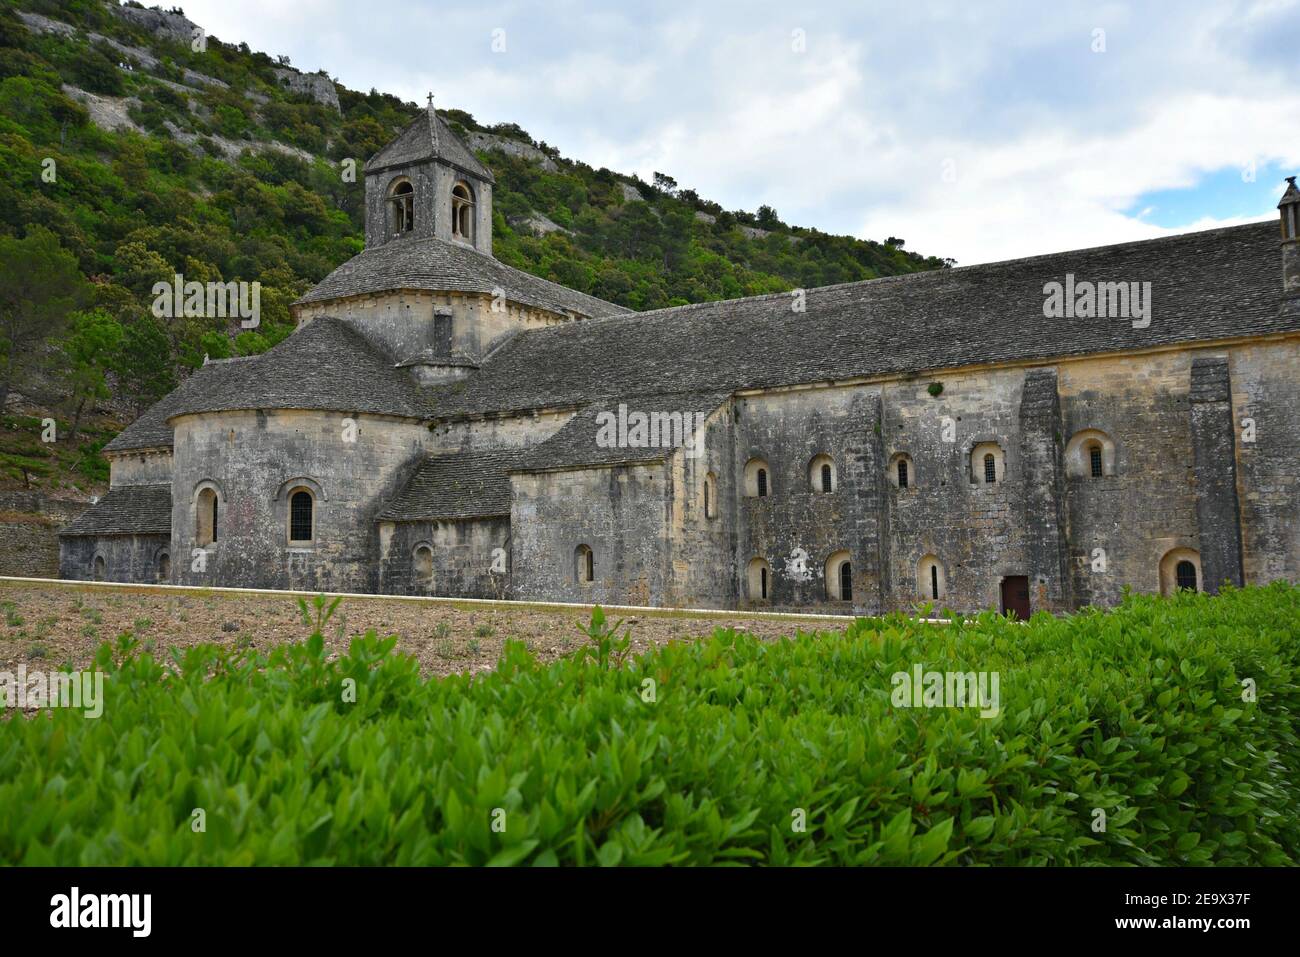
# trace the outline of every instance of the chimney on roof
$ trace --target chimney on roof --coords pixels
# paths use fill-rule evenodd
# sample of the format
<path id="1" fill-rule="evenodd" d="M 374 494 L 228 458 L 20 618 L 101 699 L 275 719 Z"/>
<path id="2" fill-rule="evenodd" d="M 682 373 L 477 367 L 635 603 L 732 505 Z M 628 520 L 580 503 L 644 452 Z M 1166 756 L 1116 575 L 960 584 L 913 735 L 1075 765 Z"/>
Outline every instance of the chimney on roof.
<path id="1" fill-rule="evenodd" d="M 1283 279 L 1284 292 L 1300 295 L 1300 189 L 1296 184 L 1296 176 L 1287 177 L 1288 186 L 1278 206 L 1281 217 Z"/>

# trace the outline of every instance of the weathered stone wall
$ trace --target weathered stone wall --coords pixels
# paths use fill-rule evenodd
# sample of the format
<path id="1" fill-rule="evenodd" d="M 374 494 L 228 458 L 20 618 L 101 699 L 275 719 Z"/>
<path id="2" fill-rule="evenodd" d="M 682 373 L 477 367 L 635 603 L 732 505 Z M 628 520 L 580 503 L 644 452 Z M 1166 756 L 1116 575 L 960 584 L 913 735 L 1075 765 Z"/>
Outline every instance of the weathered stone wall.
<path id="1" fill-rule="evenodd" d="M 572 411 L 564 411 L 441 423 L 431 428 L 434 444 L 438 450 L 474 450 L 535 445 L 551 437 L 574 416 Z"/>
<path id="2" fill-rule="evenodd" d="M 1001 370 L 982 374 L 959 374 L 891 383 L 882 388 L 882 432 L 889 517 L 888 579 L 890 587 L 885 609 L 912 610 L 922 602 L 962 610 L 1000 607 L 1000 587 L 1003 576 L 1030 574 L 1022 515 L 1027 492 L 1024 459 L 1019 439 L 1023 370 Z M 985 483 L 981 464 L 972 469 L 972 453 L 976 445 L 995 444 L 1003 462 L 996 483 Z M 925 556 L 933 556 L 941 570 L 941 598 L 933 599 L 927 582 L 918 581 L 919 564 Z M 911 457 L 908 488 L 899 488 L 888 471 L 900 454 Z M 932 381 L 944 386 L 939 396 L 930 395 Z"/>
<path id="3" fill-rule="evenodd" d="M 0 492 L 0 575 L 31 577 L 58 577 L 60 573 L 60 545 L 57 533 L 59 528 L 69 523 L 89 505 L 83 501 L 55 498 L 33 491 Z"/>
<path id="4" fill-rule="evenodd" d="M 1060 381 L 1064 441 L 1084 429 L 1100 430 L 1112 439 L 1115 446 L 1114 474 L 1096 478 L 1071 474 L 1065 481 L 1075 604 L 1111 605 L 1120 601 L 1125 585 L 1142 592 L 1160 591 L 1159 564 L 1162 556 L 1176 548 L 1199 549 L 1189 400 L 1191 353 L 1169 352 L 1143 356 L 1105 357 L 1061 364 Z"/>
<path id="5" fill-rule="evenodd" d="M 59 578 L 78 580 L 94 580 L 95 557 L 104 559 L 103 581 L 130 583 L 148 583 L 160 581 L 160 553 L 171 551 L 169 539 L 164 535 L 143 535 L 137 536 L 112 535 L 95 537 L 69 537 L 62 539 Z"/>
<path id="6" fill-rule="evenodd" d="M 482 520 L 384 523 L 380 524 L 380 591 L 390 594 L 448 596 L 493 599 L 507 599 L 509 586 L 510 521 L 505 516 Z M 414 565 L 415 550 L 422 545 L 430 546 L 433 557 L 432 579 L 420 577 Z"/>
<path id="7" fill-rule="evenodd" d="M 457 182 L 464 181 L 471 187 L 474 204 L 474 225 L 473 248 L 488 255 L 492 253 L 492 185 L 439 162 L 430 161 L 385 170 L 365 175 L 366 226 L 366 247 L 370 250 L 390 241 L 402 242 L 412 237 L 432 237 L 453 242 L 451 216 L 452 190 Z M 413 206 L 414 221 L 410 232 L 394 237 L 387 207 L 391 187 L 396 180 L 409 178 L 414 193 Z"/>
<path id="8" fill-rule="evenodd" d="M 647 605 L 664 603 L 666 594 L 668 481 L 664 465 L 624 466 L 512 475 L 513 497 L 511 520 L 512 598 Z M 578 582 L 575 573 L 575 549 L 583 543 L 594 551 L 594 582 Z"/>
<path id="9" fill-rule="evenodd" d="M 114 488 L 122 486 L 163 484 L 171 481 L 173 469 L 173 458 L 170 450 L 143 450 L 109 455 L 110 469 L 110 486 Z"/>
<path id="10" fill-rule="evenodd" d="M 1204 590 L 1216 594 L 1224 583 L 1239 587 L 1243 584 L 1240 518 L 1238 504 L 1235 443 L 1236 425 L 1233 420 L 1228 356 L 1196 356 L 1192 363 L 1190 388 L 1192 441 L 1196 488 L 1198 533 Z"/>
<path id="11" fill-rule="evenodd" d="M 879 393 L 878 389 L 812 389 L 734 399 L 736 417 L 732 477 L 741 482 L 747 462 L 756 458 L 766 461 L 769 473 L 769 493 L 765 498 L 740 494 L 736 516 L 736 587 L 743 607 L 818 608 L 835 611 L 876 610 L 880 600 L 881 525 L 880 498 L 880 447 Z M 828 557 L 844 549 L 852 555 L 853 602 L 842 602 L 829 598 L 824 570 Z M 768 602 L 749 592 L 746 579 L 748 566 L 756 558 L 766 559 L 773 573 Z M 830 455 L 835 471 L 835 491 L 824 493 L 810 475 L 810 464 L 817 455 Z"/>
<path id="12" fill-rule="evenodd" d="M 503 290 L 506 298 L 493 303 L 493 297 L 483 294 L 439 293 L 408 290 L 396 292 L 305 304 L 296 308 L 295 314 L 302 323 L 324 315 L 347 319 L 378 348 L 399 362 L 423 352 L 435 353 L 446 352 L 445 344 L 440 345 L 435 334 L 435 316 L 451 316 L 450 352 L 463 354 L 478 362 L 508 335 L 518 331 L 571 321 L 566 317 L 543 310 L 522 306 L 509 301 L 510 290 Z"/>
<path id="13" fill-rule="evenodd" d="M 1041 368 L 1026 372 L 1020 403 L 1020 443 L 1022 452 L 1024 500 L 1021 521 L 1025 536 L 1025 565 L 1030 591 L 1031 607 L 1063 612 L 1071 607 L 1070 579 L 1066 508 L 1064 446 L 1057 369 Z"/>
<path id="14" fill-rule="evenodd" d="M 355 442 L 345 442 L 344 413 L 279 411 L 275 412 L 232 412 L 179 417 L 175 422 L 175 463 L 172 526 L 175 579 L 178 584 L 290 588 L 312 590 L 375 591 L 378 586 L 378 541 L 375 518 L 379 510 L 409 478 L 426 447 L 429 431 L 418 423 L 366 415 L 351 416 L 358 425 Z M 206 569 L 193 571 L 192 551 L 196 546 L 196 500 L 202 482 L 214 482 L 220 493 L 218 541 L 207 547 Z M 299 480 L 315 491 L 316 540 L 311 546 L 289 545 L 287 492 Z"/>
<path id="15" fill-rule="evenodd" d="M 1247 583 L 1264 584 L 1277 579 L 1300 581 L 1300 342 L 1289 341 L 1236 347 L 1230 351 L 1237 462 L 1237 476 L 1242 528 L 1243 566 Z"/>
<path id="16" fill-rule="evenodd" d="M 680 607 L 734 607 L 737 600 L 736 525 L 734 518 L 737 506 L 738 480 L 732 466 L 734 457 L 733 410 L 729 401 L 705 420 L 703 447 L 701 453 L 678 451 L 668 461 L 667 477 L 669 573 L 666 584 L 665 604 Z M 706 477 L 713 477 L 712 517 L 706 516 L 704 490 Z M 640 411 L 674 411 L 668 409 Z"/>

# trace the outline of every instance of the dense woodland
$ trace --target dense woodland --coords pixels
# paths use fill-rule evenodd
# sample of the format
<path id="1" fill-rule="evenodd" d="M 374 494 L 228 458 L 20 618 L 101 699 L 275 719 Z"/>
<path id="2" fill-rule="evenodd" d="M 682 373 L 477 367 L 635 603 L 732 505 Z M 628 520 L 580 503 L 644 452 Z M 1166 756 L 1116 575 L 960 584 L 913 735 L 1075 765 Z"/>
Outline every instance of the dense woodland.
<path id="1" fill-rule="evenodd" d="M 362 166 L 420 107 L 374 90 L 362 93 L 337 87 L 340 110 L 282 86 L 275 72 L 288 61 L 210 36 L 201 51 L 114 14 L 104 0 L 9 0 L 0 4 L 0 413 L 11 393 L 22 397 L 24 412 L 47 410 L 58 418 L 59 442 L 41 442 L 40 415 L 6 415 L 0 428 L 0 482 L 89 488 L 107 478 L 99 451 L 119 425 L 170 390 L 205 358 L 253 354 L 273 346 L 292 331 L 289 306 L 298 296 L 363 247 Z M 453 109 L 442 113 L 459 133 L 486 132 L 529 145 L 528 158 L 493 150 L 479 154 L 496 174 L 494 252 L 511 265 L 612 301 L 642 309 L 851 281 L 949 265 L 950 261 L 908 253 L 896 237 L 880 243 L 785 225 L 774 210 L 726 211 L 660 173 L 650 183 L 567 159 L 514 124 L 482 126 L 468 113 Z M 152 287 L 178 273 L 188 280 L 261 282 L 261 327 L 242 331 L 237 321 L 154 318 Z M 108 131 L 92 120 L 91 106 L 122 111 L 135 127 Z M 18 12 L 70 24 L 74 31 L 32 30 Z M 543 218 L 559 228 L 539 236 L 530 224 Z M 348 159 L 356 160 L 355 182 L 342 174 Z M 643 199 L 628 198 L 629 183 Z"/>

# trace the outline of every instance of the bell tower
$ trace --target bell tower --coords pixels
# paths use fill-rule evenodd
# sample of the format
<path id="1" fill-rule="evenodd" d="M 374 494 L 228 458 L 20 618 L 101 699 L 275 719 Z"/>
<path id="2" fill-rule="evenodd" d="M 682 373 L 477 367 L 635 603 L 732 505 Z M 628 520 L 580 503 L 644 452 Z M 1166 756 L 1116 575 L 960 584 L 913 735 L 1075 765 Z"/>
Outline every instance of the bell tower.
<path id="1" fill-rule="evenodd" d="M 365 164 L 365 221 L 366 248 L 371 249 L 396 241 L 433 238 L 466 246 L 490 256 L 492 251 L 492 190 L 495 182 L 491 172 L 480 163 L 469 148 L 437 113 L 430 93 L 427 107 L 399 135 Z"/>

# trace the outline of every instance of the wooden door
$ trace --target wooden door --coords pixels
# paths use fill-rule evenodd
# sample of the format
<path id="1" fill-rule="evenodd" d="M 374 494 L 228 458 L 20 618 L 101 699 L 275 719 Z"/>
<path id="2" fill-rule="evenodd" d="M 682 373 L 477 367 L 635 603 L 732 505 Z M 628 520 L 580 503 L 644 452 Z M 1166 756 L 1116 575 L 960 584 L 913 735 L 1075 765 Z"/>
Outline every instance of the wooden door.
<path id="1" fill-rule="evenodd" d="M 1009 576 L 1002 579 L 1001 585 L 1002 613 L 1009 616 L 1013 615 L 1022 620 L 1028 620 L 1031 613 L 1029 595 L 1029 585 L 1027 576 Z"/>

